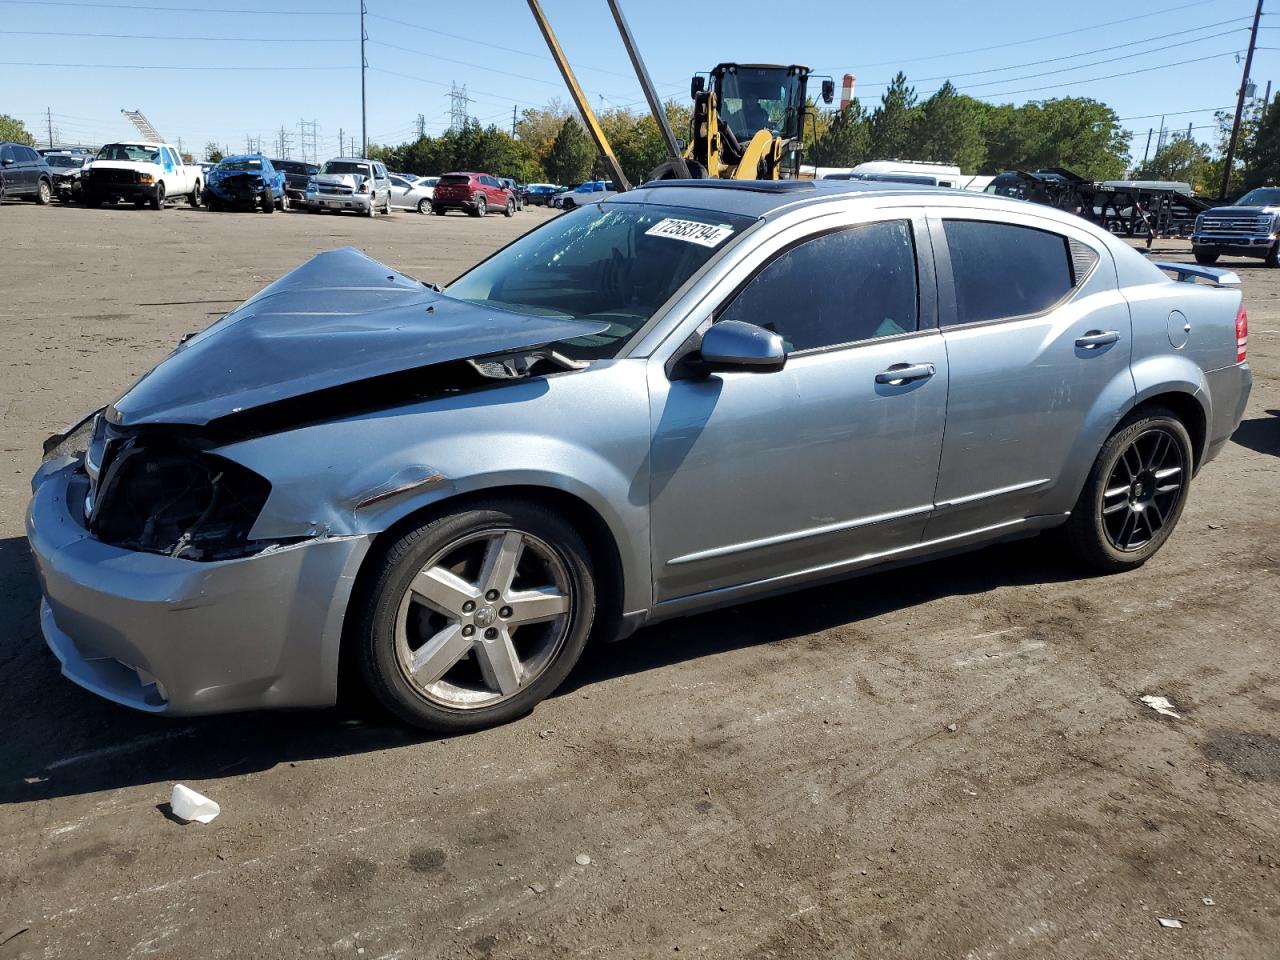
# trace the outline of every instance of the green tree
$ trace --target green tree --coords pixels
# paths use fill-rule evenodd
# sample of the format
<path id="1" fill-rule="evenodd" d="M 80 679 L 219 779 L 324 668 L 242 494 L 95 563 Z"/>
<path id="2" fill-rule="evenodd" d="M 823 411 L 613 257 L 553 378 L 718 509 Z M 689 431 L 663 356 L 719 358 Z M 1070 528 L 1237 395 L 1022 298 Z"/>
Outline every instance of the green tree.
<path id="1" fill-rule="evenodd" d="M 1246 189 L 1280 183 L 1280 94 L 1275 99 L 1262 111 L 1256 122 L 1256 128 L 1239 150 L 1244 166 L 1241 185 Z M 1215 191 L 1220 187 L 1220 181 L 1212 185 Z M 1222 172 L 1219 167 L 1219 179 Z"/>
<path id="2" fill-rule="evenodd" d="M 918 107 L 912 126 L 914 143 L 911 153 L 916 159 L 956 164 L 966 173 L 975 173 L 987 155 L 983 128 L 986 110 L 986 105 L 970 97 L 958 94 L 951 82 L 947 82 Z"/>
<path id="3" fill-rule="evenodd" d="M 831 166 L 852 167 L 868 158 L 870 143 L 870 126 L 868 117 L 860 102 L 855 99 L 846 107 L 831 114 L 825 128 L 806 157 L 807 162 L 817 166 Z"/>
<path id="4" fill-rule="evenodd" d="M 1024 104 L 1020 106 L 1002 105 L 985 108 L 984 135 L 987 146 L 986 157 L 979 167 L 979 172 L 991 174 L 1011 169 L 1034 170 L 1049 167 L 1063 167 L 1089 179 L 1114 179 L 1122 176 L 1128 165 L 1128 132 L 1122 129 L 1115 111 L 1103 103 L 1087 98 L 1068 97 Z"/>
<path id="5" fill-rule="evenodd" d="M 1197 194 L 1216 190 L 1220 184 L 1212 183 L 1212 174 L 1221 170 L 1220 166 L 1211 164 L 1207 147 L 1184 134 L 1174 136 L 1144 165 L 1136 169 L 1132 175 L 1134 179 L 1165 180 L 1189 183 Z"/>
<path id="6" fill-rule="evenodd" d="M 917 98 L 914 89 L 907 85 L 905 74 L 899 71 L 882 96 L 880 106 L 876 108 L 870 119 L 870 130 L 869 159 L 909 159 L 915 137 L 913 128 L 916 121 L 915 107 Z"/>
<path id="7" fill-rule="evenodd" d="M 214 163 L 220 163 L 224 156 L 223 152 L 216 142 L 211 141 L 206 144 L 205 151 L 206 161 Z"/>
<path id="8" fill-rule="evenodd" d="M 555 182 L 565 184 L 581 181 L 588 177 L 596 159 L 596 149 L 576 118 L 570 117 L 564 121 L 549 150 L 544 165 L 548 176 Z"/>
<path id="9" fill-rule="evenodd" d="M 26 129 L 21 121 L 8 115 L 0 114 L 0 141 L 21 143 L 30 146 L 35 146 L 35 139 Z"/>

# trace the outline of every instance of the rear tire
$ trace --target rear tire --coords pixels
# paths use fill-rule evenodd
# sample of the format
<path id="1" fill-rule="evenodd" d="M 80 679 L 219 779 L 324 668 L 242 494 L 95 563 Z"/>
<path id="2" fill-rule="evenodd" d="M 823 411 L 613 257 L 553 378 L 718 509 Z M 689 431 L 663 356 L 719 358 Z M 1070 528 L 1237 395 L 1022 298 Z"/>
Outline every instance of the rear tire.
<path id="1" fill-rule="evenodd" d="M 595 586 L 587 548 L 573 527 L 557 515 L 537 505 L 518 500 L 494 500 L 431 521 L 405 534 L 386 551 L 356 622 L 359 663 L 365 683 L 377 699 L 406 722 L 431 730 L 457 733 L 523 717 L 558 687 L 580 657 L 592 628 L 596 607 Z M 521 605 L 536 590 L 564 600 L 559 609 L 541 611 L 521 626 Z M 486 562 L 499 554 L 493 545 L 510 543 L 514 533 L 515 555 L 509 564 Z M 410 589 L 416 581 L 434 594 L 441 583 L 440 603 Z M 516 571 L 512 574 L 487 576 L 490 569 Z M 426 578 L 427 571 L 445 572 L 442 578 Z M 469 613 L 461 599 L 474 594 Z"/>
<path id="2" fill-rule="evenodd" d="M 1190 435 L 1176 415 L 1161 407 L 1132 412 L 1120 425 L 1101 449 L 1064 530 L 1070 551 L 1085 565 L 1104 574 L 1138 568 L 1157 552 L 1172 533 L 1185 506 L 1193 467 L 1193 453 Z"/>
<path id="3" fill-rule="evenodd" d="M 472 212 L 472 216 L 483 218 L 487 213 L 487 203 L 485 198 L 481 196 L 474 201 L 474 207 Z"/>
<path id="4" fill-rule="evenodd" d="M 516 211 L 516 204 L 514 200 L 508 200 L 503 215 L 510 219 Z"/>
<path id="5" fill-rule="evenodd" d="M 1214 265 L 1218 260 L 1220 255 L 1215 253 L 1203 252 L 1198 250 L 1194 252 L 1194 257 L 1197 263 L 1203 265 Z"/>
<path id="6" fill-rule="evenodd" d="M 431 211 L 432 207 L 430 201 L 424 198 L 418 202 L 417 208 L 417 212 L 424 215 Z"/>
<path id="7" fill-rule="evenodd" d="M 432 214 L 439 216 L 445 216 L 447 213 L 446 207 L 433 205 L 432 208 Z"/>
<path id="8" fill-rule="evenodd" d="M 36 198 L 37 205 L 48 205 L 51 201 L 52 197 L 52 193 L 50 185 L 47 180 L 41 179 L 39 183 Z"/>
<path id="9" fill-rule="evenodd" d="M 202 192 L 201 184 L 197 181 L 194 185 L 191 193 L 189 196 L 189 205 L 194 208 L 201 207 L 203 190 Z"/>

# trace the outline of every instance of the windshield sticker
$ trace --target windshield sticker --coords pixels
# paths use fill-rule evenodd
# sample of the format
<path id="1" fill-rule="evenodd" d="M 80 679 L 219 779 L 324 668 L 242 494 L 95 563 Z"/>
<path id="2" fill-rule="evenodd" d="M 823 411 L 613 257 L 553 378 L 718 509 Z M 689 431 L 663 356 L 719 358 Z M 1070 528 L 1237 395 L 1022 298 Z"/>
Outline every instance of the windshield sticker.
<path id="1" fill-rule="evenodd" d="M 646 235 L 666 237 L 693 243 L 707 247 L 715 247 L 733 233 L 733 228 L 725 225 L 715 225 L 678 219 L 668 218 L 662 220 L 646 231 Z"/>

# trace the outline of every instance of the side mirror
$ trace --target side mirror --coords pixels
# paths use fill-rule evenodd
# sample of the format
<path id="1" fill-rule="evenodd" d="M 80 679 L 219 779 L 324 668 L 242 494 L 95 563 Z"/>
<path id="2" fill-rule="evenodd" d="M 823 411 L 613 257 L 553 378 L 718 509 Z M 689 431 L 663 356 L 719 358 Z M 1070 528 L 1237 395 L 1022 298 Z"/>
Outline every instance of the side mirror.
<path id="1" fill-rule="evenodd" d="M 822 81 L 821 87 L 821 95 L 824 103 L 829 104 L 833 103 L 835 89 L 834 80 L 829 79 Z"/>
<path id="2" fill-rule="evenodd" d="M 690 94 L 691 99 L 696 99 L 700 93 L 704 90 L 705 80 L 702 76 L 696 75 L 691 79 Z"/>
<path id="3" fill-rule="evenodd" d="M 707 371 L 734 370 L 762 373 L 780 370 L 785 366 L 787 356 L 781 335 L 743 321 L 726 320 L 712 325 L 703 336 L 700 351 L 701 368 Z"/>
<path id="4" fill-rule="evenodd" d="M 15 162 L 13 158 L 9 157 L 5 157 L 0 163 L 5 166 L 10 166 Z"/>

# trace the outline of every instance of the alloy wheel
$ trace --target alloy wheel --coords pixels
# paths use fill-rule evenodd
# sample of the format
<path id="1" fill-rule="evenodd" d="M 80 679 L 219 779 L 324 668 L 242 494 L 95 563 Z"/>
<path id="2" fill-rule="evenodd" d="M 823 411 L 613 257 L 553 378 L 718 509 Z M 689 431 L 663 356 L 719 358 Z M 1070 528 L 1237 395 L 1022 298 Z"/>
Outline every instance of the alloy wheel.
<path id="1" fill-rule="evenodd" d="M 1117 550 L 1128 552 L 1140 550 L 1156 537 L 1175 513 L 1185 480 L 1186 466 L 1183 445 L 1173 433 L 1161 427 L 1155 427 L 1136 436 L 1117 458 L 1104 488 L 1100 509 L 1103 527 L 1110 542 Z"/>
<path id="2" fill-rule="evenodd" d="M 569 633 L 572 605 L 572 584 L 563 559 L 547 543 L 529 533 L 511 528 L 472 533 L 455 541 L 434 555 L 417 573 L 400 601 L 395 623 L 396 656 L 402 673 L 419 694 L 431 702 L 453 709 L 472 709 L 491 706 L 512 697 L 539 677 L 556 658 Z"/>

